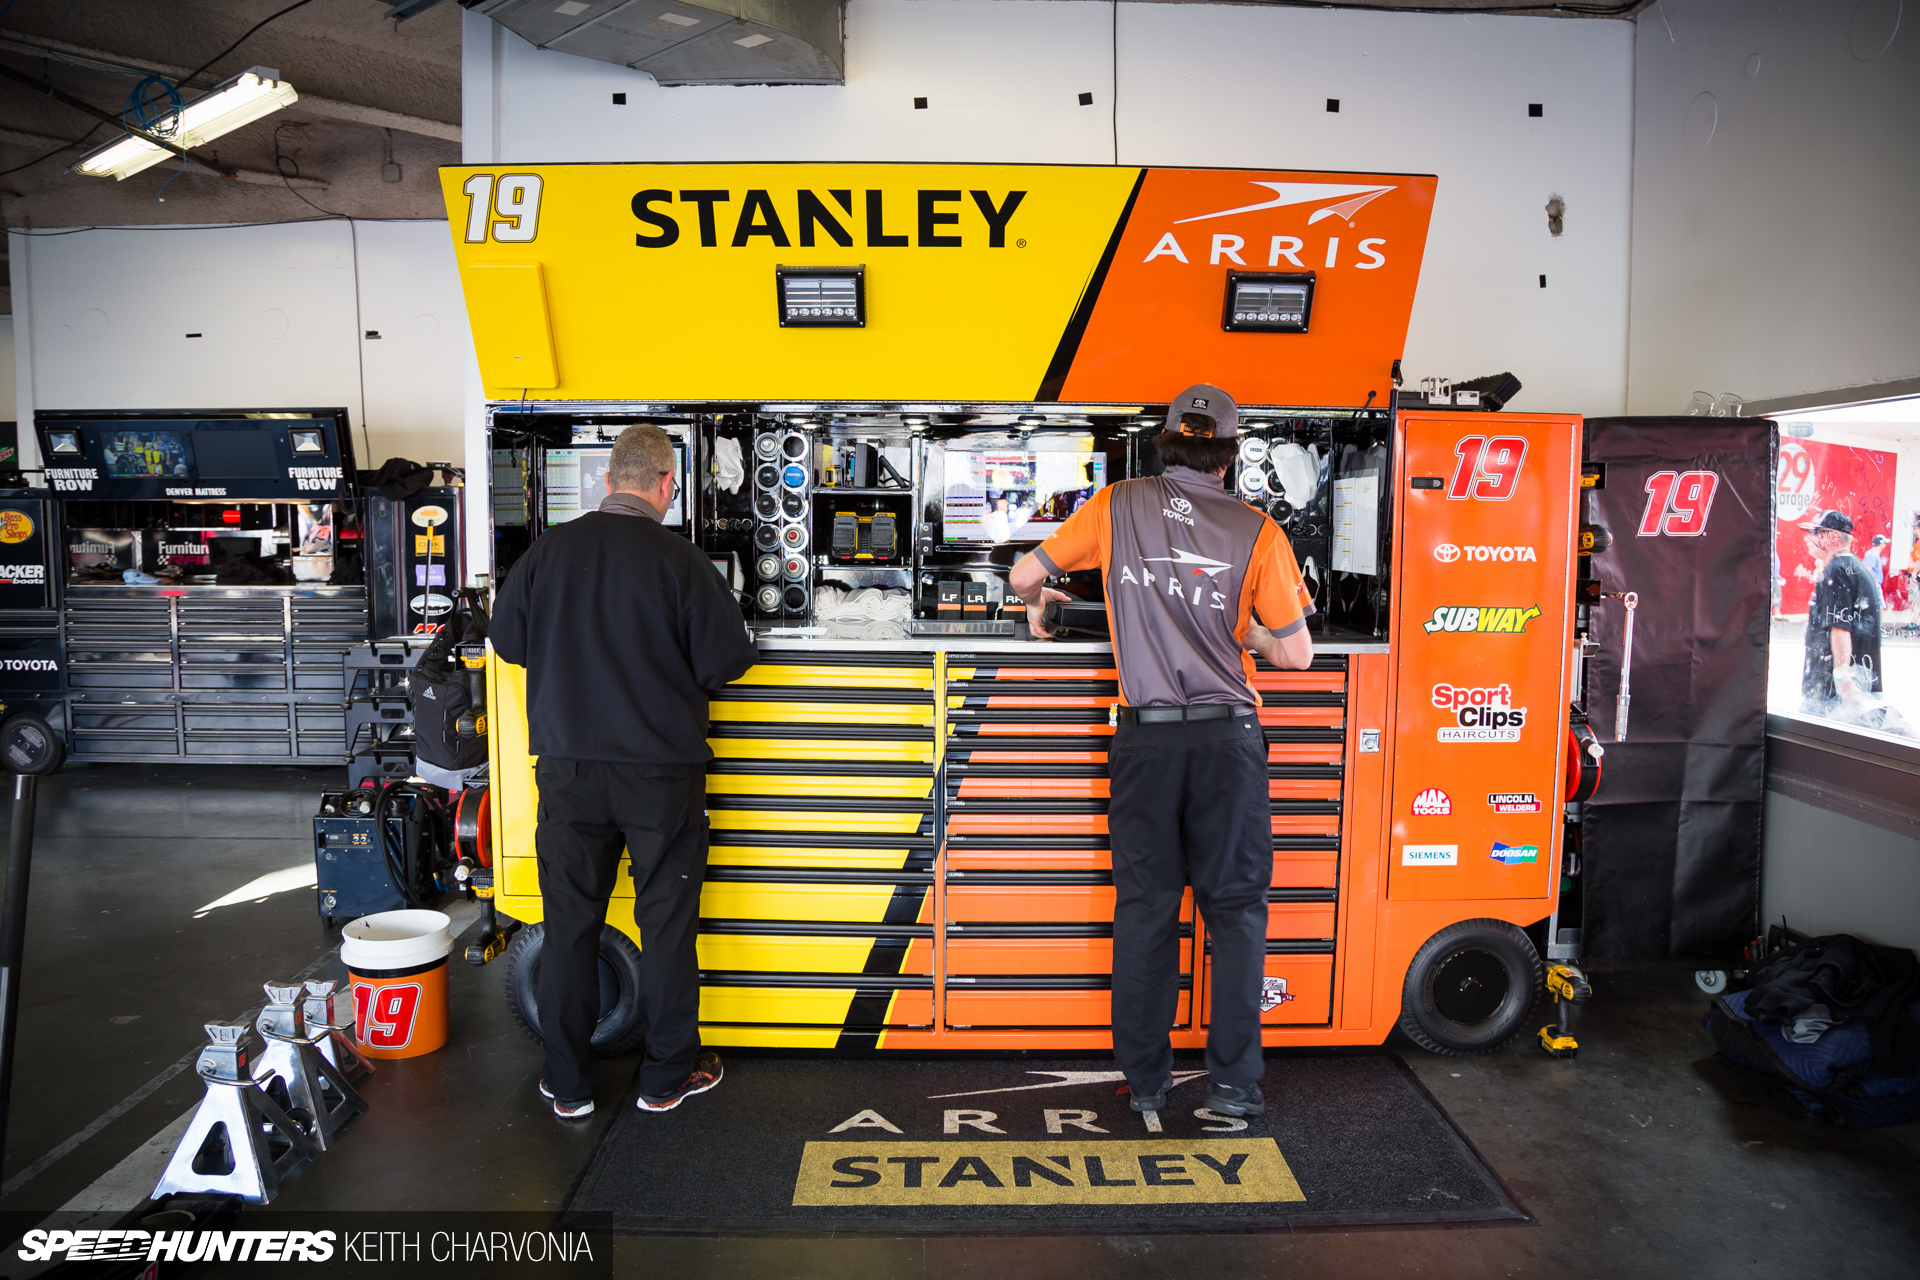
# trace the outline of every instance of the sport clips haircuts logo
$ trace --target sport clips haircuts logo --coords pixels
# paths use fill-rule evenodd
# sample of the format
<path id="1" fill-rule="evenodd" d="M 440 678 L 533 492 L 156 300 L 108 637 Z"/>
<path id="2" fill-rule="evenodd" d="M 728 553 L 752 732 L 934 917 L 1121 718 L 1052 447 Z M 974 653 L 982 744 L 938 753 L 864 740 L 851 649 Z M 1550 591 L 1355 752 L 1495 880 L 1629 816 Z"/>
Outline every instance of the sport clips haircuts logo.
<path id="1" fill-rule="evenodd" d="M 1431 697 L 1434 707 L 1453 713 L 1454 724 L 1439 727 L 1436 738 L 1441 742 L 1519 742 L 1525 724 L 1527 708 L 1514 706 L 1511 686 L 1503 683 L 1499 686 L 1472 688 L 1441 683 L 1433 685 Z"/>
<path id="2" fill-rule="evenodd" d="M 1524 633 L 1529 622 L 1542 615 L 1539 606 L 1442 606 L 1436 608 L 1431 618 L 1422 625 L 1428 635 L 1443 633 L 1512 634 Z"/>

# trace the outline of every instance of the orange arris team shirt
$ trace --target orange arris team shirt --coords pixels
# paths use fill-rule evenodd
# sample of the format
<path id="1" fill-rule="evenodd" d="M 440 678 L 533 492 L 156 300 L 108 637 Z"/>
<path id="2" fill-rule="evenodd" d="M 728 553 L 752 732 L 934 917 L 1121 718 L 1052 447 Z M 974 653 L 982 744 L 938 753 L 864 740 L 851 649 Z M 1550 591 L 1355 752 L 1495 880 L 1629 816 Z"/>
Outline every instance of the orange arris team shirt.
<path id="1" fill-rule="evenodd" d="M 1261 700 L 1250 682 L 1256 666 L 1243 641 L 1252 615 L 1282 637 L 1302 628 L 1313 608 L 1290 547 L 1273 520 L 1226 492 L 1219 477 L 1173 466 L 1160 476 L 1120 482 L 1100 490 L 1034 553 L 1056 575 L 1097 566 L 1101 569 L 1123 700 L 1134 707 L 1229 703 L 1258 707 Z"/>

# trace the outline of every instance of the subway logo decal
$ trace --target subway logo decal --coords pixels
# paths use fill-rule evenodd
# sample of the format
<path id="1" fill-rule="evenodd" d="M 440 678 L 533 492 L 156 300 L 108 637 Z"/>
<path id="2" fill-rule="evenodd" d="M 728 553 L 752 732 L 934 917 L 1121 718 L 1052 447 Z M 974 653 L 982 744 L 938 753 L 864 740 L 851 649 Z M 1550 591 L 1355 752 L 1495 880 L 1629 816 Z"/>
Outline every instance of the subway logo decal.
<path id="1" fill-rule="evenodd" d="M 1049 165 L 685 164 L 452 166 L 442 170 L 443 191 L 486 392 L 493 399 L 739 401 L 800 400 L 1163 402 L 1203 373 L 1245 403 L 1354 404 L 1384 389 L 1387 366 L 1403 345 L 1437 182 L 1433 176 Z M 1221 320 L 1228 271 L 1312 271 L 1317 285 L 1308 334 L 1225 333 Z M 868 320 L 860 329 L 782 328 L 776 314 L 775 267 L 862 267 Z"/>

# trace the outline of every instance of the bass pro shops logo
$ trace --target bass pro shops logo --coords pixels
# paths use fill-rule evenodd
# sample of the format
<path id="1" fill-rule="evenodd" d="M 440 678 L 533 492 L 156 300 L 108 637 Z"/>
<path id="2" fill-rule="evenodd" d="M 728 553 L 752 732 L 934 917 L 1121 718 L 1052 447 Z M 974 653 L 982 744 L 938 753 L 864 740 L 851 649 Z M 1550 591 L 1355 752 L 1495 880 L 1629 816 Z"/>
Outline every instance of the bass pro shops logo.
<path id="1" fill-rule="evenodd" d="M 1443 633 L 1514 634 L 1524 633 L 1529 622 L 1542 615 L 1539 607 L 1442 606 L 1435 610 L 1431 619 L 1422 624 L 1424 631 L 1430 635 Z"/>
<path id="2" fill-rule="evenodd" d="M 1429 788 L 1420 792 L 1414 797 L 1411 808 L 1414 816 L 1443 816 L 1451 814 L 1451 799 L 1445 791 L 1438 788 Z"/>
<path id="3" fill-rule="evenodd" d="M 35 526 L 31 518 L 23 512 L 15 511 L 0 512 L 0 543 L 15 544 L 25 541 L 33 535 Z"/>
<path id="4" fill-rule="evenodd" d="M 1455 724 L 1438 728 L 1437 739 L 1442 742 L 1519 742 L 1525 723 L 1527 708 L 1513 706 L 1511 685 L 1472 688 L 1440 683 L 1432 687 L 1431 700 L 1434 707 L 1453 713 Z"/>
<path id="5" fill-rule="evenodd" d="M 1444 543 L 1436 546 L 1433 552 L 1434 558 L 1441 563 L 1450 564 L 1463 559 L 1470 562 L 1497 562 L 1504 563 L 1537 562 L 1538 558 L 1535 548 L 1528 546 L 1487 546 L 1471 545 L 1463 547 L 1452 543 Z"/>

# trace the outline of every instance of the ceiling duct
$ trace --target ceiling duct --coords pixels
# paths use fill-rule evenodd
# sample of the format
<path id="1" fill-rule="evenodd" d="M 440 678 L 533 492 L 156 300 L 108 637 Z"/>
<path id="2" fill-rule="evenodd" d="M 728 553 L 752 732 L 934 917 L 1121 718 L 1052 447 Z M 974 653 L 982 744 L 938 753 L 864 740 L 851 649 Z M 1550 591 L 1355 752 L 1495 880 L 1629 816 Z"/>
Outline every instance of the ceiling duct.
<path id="1" fill-rule="evenodd" d="M 663 85 L 728 84 L 844 84 L 843 0 L 703 0 L 698 4 L 664 0 L 463 0 L 465 7 L 491 17 L 536 46 L 636 68 L 652 75 Z"/>

